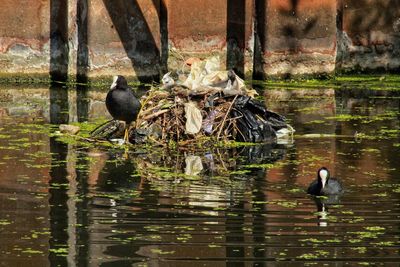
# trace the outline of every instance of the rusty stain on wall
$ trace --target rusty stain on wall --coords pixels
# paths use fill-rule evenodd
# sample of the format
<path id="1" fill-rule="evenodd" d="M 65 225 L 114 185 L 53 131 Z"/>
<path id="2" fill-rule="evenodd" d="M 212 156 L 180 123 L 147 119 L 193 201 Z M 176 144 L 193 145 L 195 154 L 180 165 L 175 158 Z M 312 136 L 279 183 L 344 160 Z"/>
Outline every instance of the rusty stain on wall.
<path id="1" fill-rule="evenodd" d="M 45 0 L 36 1 L 22 0 L 17 2 L 9 0 L 3 0 L 1 5 L 0 14 L 0 68 L 2 73 L 48 73 L 49 69 L 49 31 L 50 27 L 49 16 L 49 1 Z"/>

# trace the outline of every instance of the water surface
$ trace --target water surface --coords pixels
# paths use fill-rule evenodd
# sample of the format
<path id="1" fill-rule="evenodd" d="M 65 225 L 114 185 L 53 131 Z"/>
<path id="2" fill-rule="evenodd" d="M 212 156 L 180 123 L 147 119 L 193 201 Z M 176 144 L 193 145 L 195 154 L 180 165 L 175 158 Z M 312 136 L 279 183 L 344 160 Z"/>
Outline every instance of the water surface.
<path id="1" fill-rule="evenodd" d="M 105 93 L 91 88 L 38 88 L 7 86 L 0 90 L 0 266 L 300 266 L 304 265 L 349 266 L 377 265 L 398 266 L 399 257 L 400 173 L 399 159 L 400 145 L 400 91 L 395 88 L 369 88 L 367 83 L 366 88 L 338 86 L 321 89 L 265 88 L 266 104 L 272 109 L 286 115 L 296 130 L 293 142 L 223 149 L 209 148 L 180 151 L 153 148 L 149 150 L 137 148 L 102 147 L 81 142 L 65 142 L 53 133 L 59 123 L 96 120 L 107 116 L 104 103 Z M 327 166 L 343 183 L 347 192 L 340 198 L 315 199 L 304 193 L 320 166 Z"/>

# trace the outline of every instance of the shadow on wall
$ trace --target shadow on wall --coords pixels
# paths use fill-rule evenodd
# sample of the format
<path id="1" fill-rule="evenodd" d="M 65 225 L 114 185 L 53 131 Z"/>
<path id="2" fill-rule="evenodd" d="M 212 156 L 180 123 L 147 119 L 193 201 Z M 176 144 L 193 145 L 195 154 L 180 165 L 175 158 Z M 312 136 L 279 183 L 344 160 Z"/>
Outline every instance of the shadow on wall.
<path id="1" fill-rule="evenodd" d="M 318 22 L 318 18 L 314 17 L 308 18 L 306 24 L 298 24 L 298 21 L 302 20 L 298 10 L 299 0 L 290 0 L 290 7 L 287 9 L 281 8 L 278 13 L 283 17 L 282 21 L 287 21 L 290 22 L 280 28 L 281 33 L 285 38 L 287 52 L 289 55 L 298 54 L 302 48 L 301 45 L 300 40 L 306 38 L 307 34 L 311 32 L 314 28 Z M 290 64 L 287 70 L 285 71 L 284 78 L 291 78 L 293 66 Z"/>
<path id="2" fill-rule="evenodd" d="M 286 38 L 288 49 L 291 54 L 298 53 L 301 49 L 299 41 L 300 39 L 304 39 L 309 32 L 314 28 L 318 20 L 316 17 L 308 18 L 306 25 L 299 25 L 295 22 L 300 21 L 300 17 L 298 9 L 299 1 L 301 0 L 291 0 L 289 9 L 280 9 L 279 12 L 284 18 L 283 21 L 293 22 L 282 26 L 280 30 L 282 35 Z"/>
<path id="3" fill-rule="evenodd" d="M 268 0 L 255 0 L 256 16 L 256 33 L 253 64 L 254 73 L 253 78 L 256 79 L 265 79 L 263 65 L 264 67 L 264 57 L 267 49 L 277 49 L 269 46 L 266 34 L 269 33 L 268 36 L 277 40 L 282 39 L 284 40 L 279 42 L 279 50 L 284 51 L 286 56 L 298 54 L 302 49 L 300 40 L 305 39 L 310 32 L 314 29 L 318 21 L 318 17 L 313 17 L 304 19 L 304 15 L 299 13 L 299 4 L 300 0 L 290 0 L 288 7 L 284 8 L 282 7 L 278 9 L 277 17 L 279 21 L 273 22 L 271 21 L 267 22 L 267 11 L 270 7 L 268 6 L 269 2 Z M 287 62 L 289 63 L 284 75 L 282 78 L 290 78 L 293 70 L 293 65 L 297 62 Z M 268 23 L 273 23 L 273 25 L 268 25 Z M 272 46 L 277 46 L 276 44 L 272 44 Z M 270 26 L 270 30 L 266 28 Z M 272 27 L 278 27 L 275 29 Z M 273 36 L 274 34 L 279 36 Z"/>
<path id="4" fill-rule="evenodd" d="M 227 69 L 233 69 L 238 76 L 244 77 L 245 71 L 245 51 L 246 43 L 245 39 L 246 27 L 246 0 L 241 0 L 231 1 L 227 0 L 227 27 L 226 31 L 227 49 L 227 56 L 226 63 Z"/>
<path id="5" fill-rule="evenodd" d="M 372 30 L 392 30 L 396 19 L 400 19 L 400 1 L 396 0 L 374 1 L 371 5 L 371 1 L 364 0 L 360 0 L 354 1 L 344 0 L 344 3 L 348 6 L 353 10 L 362 10 L 362 12 L 354 12 L 355 15 L 351 17 L 351 20 L 348 25 L 351 27 L 351 31 L 356 33 L 369 35 Z M 370 35 L 365 37 L 370 38 Z"/>
<path id="6" fill-rule="evenodd" d="M 354 53 L 350 54 L 349 46 L 367 47 L 367 49 L 361 48 L 356 50 L 356 54 L 361 56 L 366 53 L 365 57 L 359 57 L 355 63 L 360 65 L 363 68 L 386 71 L 400 69 L 400 1 L 396 0 L 377 1 L 357 0 L 343 0 L 339 3 L 338 22 L 338 41 L 339 39 L 337 65 L 339 68 L 344 62 L 353 60 Z M 382 58 L 386 58 L 387 65 L 383 64 Z M 371 53 L 375 55 L 371 58 Z"/>
<path id="7" fill-rule="evenodd" d="M 143 82 L 154 79 L 159 80 L 159 69 L 156 74 L 153 66 L 160 66 L 161 54 L 159 47 L 155 40 L 143 14 L 141 8 L 136 0 L 115 0 L 111 1 L 107 0 L 102 0 L 110 16 L 114 26 L 119 36 L 127 55 L 131 61 L 133 67 L 140 81 Z M 158 11 L 158 1 L 153 0 L 153 4 Z"/>
<path id="8" fill-rule="evenodd" d="M 112 0 L 114 1 L 103 0 L 105 6 L 110 16 L 128 57 L 131 61 L 133 67 L 140 81 L 147 81 L 150 79 L 159 79 L 159 65 L 163 71 L 166 67 L 168 52 L 167 17 L 167 13 L 164 1 L 156 0 L 152 0 L 154 7 L 159 11 L 161 35 L 161 44 L 158 44 L 154 38 L 144 16 L 140 6 L 136 0 Z M 69 61 L 68 22 L 68 1 L 56 0 L 50 0 L 50 73 L 52 80 L 62 81 L 66 81 L 68 76 Z M 86 81 L 89 64 L 88 33 L 88 0 L 77 0 L 77 35 L 78 39 L 77 50 L 77 72 L 76 74 L 78 82 Z"/>

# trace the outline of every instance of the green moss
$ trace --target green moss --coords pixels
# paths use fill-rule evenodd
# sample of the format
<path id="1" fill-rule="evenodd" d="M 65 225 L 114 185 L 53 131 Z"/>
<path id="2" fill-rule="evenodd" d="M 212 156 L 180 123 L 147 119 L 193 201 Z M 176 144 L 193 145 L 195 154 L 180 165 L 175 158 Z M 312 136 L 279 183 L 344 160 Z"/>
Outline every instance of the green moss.
<path id="1" fill-rule="evenodd" d="M 366 88 L 374 90 L 400 90 L 400 75 L 388 75 L 368 74 L 364 75 L 344 74 L 346 75 L 330 76 L 323 76 L 319 78 L 308 78 L 305 76 L 294 79 L 282 79 L 276 78 L 263 81 L 253 81 L 252 85 L 265 88 L 266 90 L 283 88 L 286 89 L 328 89 L 349 88 L 364 89 Z"/>

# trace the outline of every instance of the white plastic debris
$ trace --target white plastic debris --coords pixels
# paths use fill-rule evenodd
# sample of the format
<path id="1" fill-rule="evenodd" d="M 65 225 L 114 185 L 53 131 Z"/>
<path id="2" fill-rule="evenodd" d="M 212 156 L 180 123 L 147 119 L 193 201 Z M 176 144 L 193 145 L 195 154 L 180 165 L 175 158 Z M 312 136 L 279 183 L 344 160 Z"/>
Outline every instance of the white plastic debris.
<path id="1" fill-rule="evenodd" d="M 194 176 L 200 174 L 203 169 L 203 165 L 200 157 L 191 155 L 192 156 L 187 156 L 185 159 L 185 165 L 186 163 L 185 170 L 185 175 Z"/>
<path id="2" fill-rule="evenodd" d="M 202 124 L 202 117 L 201 112 L 197 107 L 195 103 L 196 102 L 191 101 L 189 102 L 184 104 L 186 121 L 185 128 L 185 132 L 188 134 L 196 134 L 200 131 Z"/>
<path id="3" fill-rule="evenodd" d="M 220 59 L 218 56 L 214 56 L 203 61 L 194 61 L 191 66 L 191 70 L 187 78 L 182 85 L 188 88 L 194 92 L 210 89 L 217 90 L 223 90 L 224 94 L 229 95 L 247 95 L 253 97 L 258 94 L 255 90 L 247 89 L 244 80 L 234 73 L 233 70 L 227 71 L 220 71 Z M 163 85 L 165 83 L 163 77 Z"/>
<path id="4" fill-rule="evenodd" d="M 295 131 L 293 127 L 288 124 L 287 123 L 287 128 L 283 128 L 276 131 L 277 143 L 280 144 L 291 144 L 294 142 L 293 137 Z"/>

